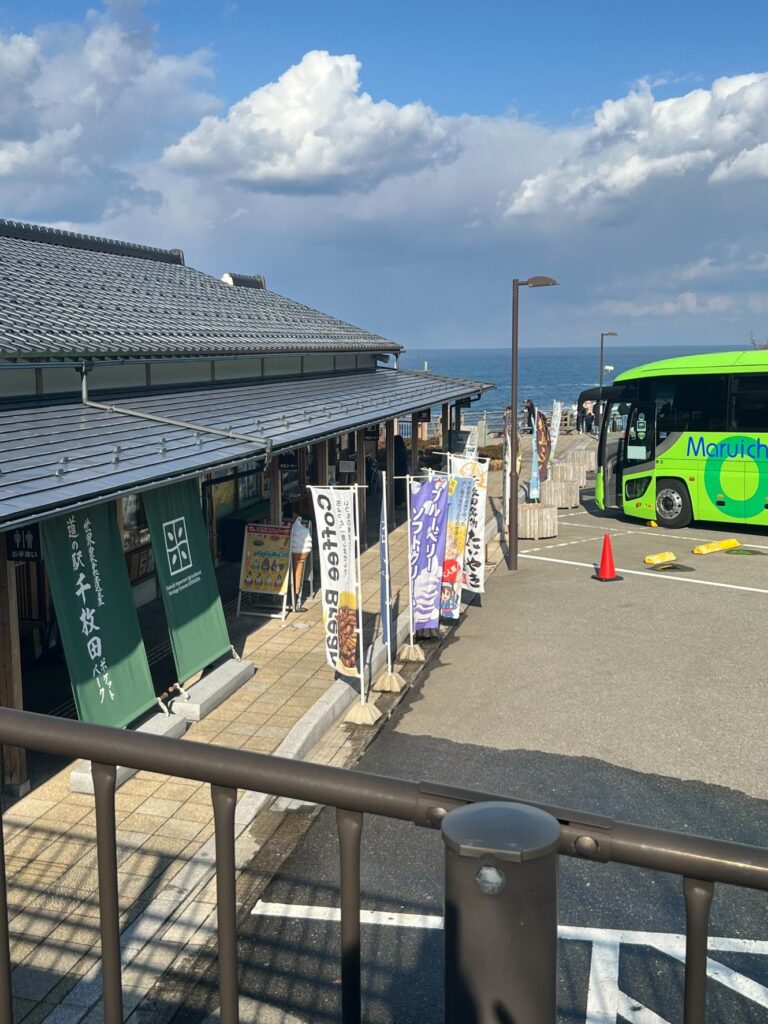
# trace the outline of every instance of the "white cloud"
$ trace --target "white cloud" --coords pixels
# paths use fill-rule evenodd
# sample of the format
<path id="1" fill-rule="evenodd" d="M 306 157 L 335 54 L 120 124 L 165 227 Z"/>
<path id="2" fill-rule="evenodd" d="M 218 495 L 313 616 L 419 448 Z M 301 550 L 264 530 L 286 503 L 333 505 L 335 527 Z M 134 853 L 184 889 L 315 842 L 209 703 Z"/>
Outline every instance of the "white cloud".
<path id="1" fill-rule="evenodd" d="M 460 148 L 449 121 L 418 101 L 399 107 L 385 100 L 374 101 L 369 94 L 360 91 L 360 63 L 354 55 L 334 56 L 325 51 L 311 51 L 274 81 L 255 90 L 228 110 L 224 117 L 209 116 L 165 153 L 164 161 L 171 168 L 208 175 L 257 190 L 285 193 L 327 193 L 370 190 L 390 176 L 406 174 L 454 160 Z"/>
<path id="2" fill-rule="evenodd" d="M 678 97 L 657 101 L 648 83 L 643 83 L 620 100 L 606 100 L 594 115 L 593 123 L 581 131 L 581 144 L 575 156 L 565 155 L 557 164 L 520 183 L 506 209 L 507 215 L 542 214 L 565 210 L 587 217 L 608 203 L 627 199 L 652 180 L 679 177 L 705 170 L 713 182 L 768 175 L 768 146 L 762 141 L 768 138 L 768 72 L 723 78 L 714 81 L 710 89 L 697 89 Z"/>
<path id="3" fill-rule="evenodd" d="M 688 291 L 669 298 L 652 301 L 645 301 L 636 299 L 624 300 L 606 300 L 601 303 L 601 309 L 609 316 L 636 318 L 641 317 L 663 317 L 696 316 L 728 313 L 733 307 L 734 301 L 731 296 L 720 294 L 701 296 L 695 293 Z"/>
<path id="4" fill-rule="evenodd" d="M 129 173 L 129 166 L 144 155 L 155 156 L 170 133 L 177 133 L 218 105 L 212 97 L 199 89 L 197 82 L 210 76 L 207 54 L 199 52 L 179 57 L 158 52 L 153 26 L 141 18 L 141 3 L 110 4 L 104 13 L 89 13 L 82 25 L 62 24 L 41 27 L 31 34 L 0 35 L 0 182 L 5 215 L 23 217 L 72 216 L 84 218 L 103 215 L 110 207 L 147 200 Z"/>

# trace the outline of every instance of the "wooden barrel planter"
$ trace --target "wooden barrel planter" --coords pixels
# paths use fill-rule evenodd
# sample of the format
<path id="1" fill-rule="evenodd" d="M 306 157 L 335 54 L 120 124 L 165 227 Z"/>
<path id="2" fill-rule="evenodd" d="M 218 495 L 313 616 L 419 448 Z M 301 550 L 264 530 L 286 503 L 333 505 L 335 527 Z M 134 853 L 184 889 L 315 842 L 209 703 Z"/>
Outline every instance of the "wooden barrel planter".
<path id="1" fill-rule="evenodd" d="M 553 481 L 571 481 L 576 483 L 580 487 L 586 487 L 586 467 L 570 462 L 558 462 L 552 464 L 549 468 L 549 478 Z"/>
<path id="2" fill-rule="evenodd" d="M 573 508 L 579 506 L 579 483 L 574 480 L 559 480 L 547 479 L 541 483 L 541 500 L 546 505 L 553 506 L 559 509 Z"/>
<path id="3" fill-rule="evenodd" d="M 557 536 L 557 509 L 552 506 L 535 503 L 523 503 L 518 506 L 518 538 L 538 540 Z"/>
<path id="4" fill-rule="evenodd" d="M 564 460 L 578 466 L 583 466 L 589 472 L 595 472 L 597 467 L 597 454 L 595 449 L 572 449 L 563 454 Z"/>

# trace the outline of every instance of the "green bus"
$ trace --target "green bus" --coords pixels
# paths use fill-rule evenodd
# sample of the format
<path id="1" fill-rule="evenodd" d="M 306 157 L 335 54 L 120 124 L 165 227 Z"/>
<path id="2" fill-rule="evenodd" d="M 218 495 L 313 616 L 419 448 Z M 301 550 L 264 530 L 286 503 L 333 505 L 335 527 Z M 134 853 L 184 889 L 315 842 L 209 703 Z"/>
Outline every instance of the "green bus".
<path id="1" fill-rule="evenodd" d="M 628 516 L 657 521 L 659 525 L 674 528 L 686 527 L 693 519 L 768 526 L 768 351 L 753 350 L 675 358 L 647 364 L 619 375 L 612 386 L 604 388 L 604 411 L 599 442 L 596 499 L 600 509 L 621 508 Z"/>

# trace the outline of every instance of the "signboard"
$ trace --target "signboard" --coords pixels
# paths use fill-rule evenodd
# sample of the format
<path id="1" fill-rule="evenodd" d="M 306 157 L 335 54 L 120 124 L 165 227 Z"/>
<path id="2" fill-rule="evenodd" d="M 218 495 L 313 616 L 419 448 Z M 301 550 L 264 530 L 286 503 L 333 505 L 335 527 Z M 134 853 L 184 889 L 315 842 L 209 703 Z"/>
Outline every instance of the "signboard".
<path id="1" fill-rule="evenodd" d="M 245 529 L 240 579 L 240 591 L 245 592 L 284 596 L 288 591 L 291 539 L 291 527 L 251 523 L 247 523 Z"/>
<path id="2" fill-rule="evenodd" d="M 451 474 L 474 479 L 476 483 L 472 496 L 462 577 L 462 586 L 475 593 L 484 593 L 485 563 L 485 517 L 489 460 L 485 459 L 472 460 L 453 455 L 449 456 L 449 470 Z"/>
<path id="3" fill-rule="evenodd" d="M 179 681 L 184 681 L 230 650 L 231 646 L 205 530 L 197 484 L 191 480 L 143 493 L 144 505 L 155 555 L 155 566 L 170 633 L 170 637 Z"/>
<path id="4" fill-rule="evenodd" d="M 340 474 L 345 474 L 343 473 L 351 474 L 355 473 L 356 466 L 354 460 L 340 460 L 337 467 Z"/>
<path id="5" fill-rule="evenodd" d="M 155 696 L 125 563 L 114 503 L 108 503 L 48 520 L 41 525 L 45 563 L 78 715 L 82 721 L 121 728 L 129 724 L 155 703 Z"/>
<path id="6" fill-rule="evenodd" d="M 283 452 L 278 455 L 278 465 L 280 470 L 296 469 L 298 465 L 298 455 L 296 451 L 292 451 L 290 452 Z"/>
<path id="7" fill-rule="evenodd" d="M 448 493 L 448 477 L 436 477 L 422 483 L 412 479 L 409 497 L 409 554 L 411 589 L 413 631 L 439 628 L 440 598 L 446 535 L 445 531 Z"/>
<path id="8" fill-rule="evenodd" d="M 417 421 L 420 423 L 431 423 L 431 408 L 420 410 L 417 414 Z"/>
<path id="9" fill-rule="evenodd" d="M 321 578 L 321 588 L 326 658 L 328 664 L 342 675 L 357 676 L 362 661 L 359 657 L 358 588 L 356 561 L 356 539 L 355 488 L 310 487 L 314 505 Z"/>
<path id="10" fill-rule="evenodd" d="M 40 530 L 38 524 L 33 524 L 22 527 L 18 527 L 11 531 L 6 532 L 6 553 L 8 561 L 38 561 L 41 556 Z"/>
<path id="11" fill-rule="evenodd" d="M 460 614 L 462 583 L 462 576 L 472 499 L 475 488 L 475 481 L 470 478 L 451 476 L 448 480 L 448 501 L 445 550 L 443 566 L 440 608 L 443 618 L 458 619 Z"/>

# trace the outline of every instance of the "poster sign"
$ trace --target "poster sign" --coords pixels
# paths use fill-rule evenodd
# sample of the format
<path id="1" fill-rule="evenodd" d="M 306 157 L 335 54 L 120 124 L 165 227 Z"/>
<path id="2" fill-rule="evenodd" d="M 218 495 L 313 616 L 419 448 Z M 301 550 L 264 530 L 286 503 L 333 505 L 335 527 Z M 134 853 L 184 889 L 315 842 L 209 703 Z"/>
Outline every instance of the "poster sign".
<path id="1" fill-rule="evenodd" d="M 351 488 L 309 487 L 313 498 L 321 578 L 322 609 L 325 635 L 326 662 L 342 675 L 357 677 L 359 654 L 356 555 L 355 489 Z"/>
<path id="2" fill-rule="evenodd" d="M 191 480 L 143 493 L 144 504 L 155 557 L 157 576 L 168 623 L 178 679 L 184 681 L 230 650 L 231 646 L 205 530 L 197 484 Z"/>
<path id="3" fill-rule="evenodd" d="M 448 477 L 436 476 L 426 482 L 411 480 L 409 531 L 409 552 L 412 606 L 413 630 L 437 629 L 439 625 L 441 585 L 445 550 L 448 489 Z"/>
<path id="4" fill-rule="evenodd" d="M 129 724 L 155 703 L 155 696 L 125 563 L 114 503 L 108 503 L 43 522 L 42 533 L 45 563 L 78 715 L 82 721 L 122 728 Z"/>
<path id="5" fill-rule="evenodd" d="M 477 482 L 472 495 L 462 578 L 463 587 L 475 593 L 483 593 L 485 576 L 485 534 L 486 524 L 485 517 L 489 459 L 468 459 L 452 455 L 449 459 L 449 470 L 452 475 L 470 478 Z"/>
<path id="6" fill-rule="evenodd" d="M 448 502 L 446 532 L 446 542 L 443 566 L 441 598 L 441 614 L 443 618 L 458 619 L 460 614 L 463 569 L 470 513 L 475 484 L 474 479 L 454 476 L 448 478 Z"/>
<path id="7" fill-rule="evenodd" d="M 6 532 L 6 556 L 9 561 L 38 561 L 41 556 L 41 548 L 39 524 L 26 525 Z"/>
<path id="8" fill-rule="evenodd" d="M 243 592 L 284 596 L 287 592 L 290 577 L 291 535 L 291 527 L 270 525 L 255 523 L 247 523 L 245 529 L 239 588 Z"/>

